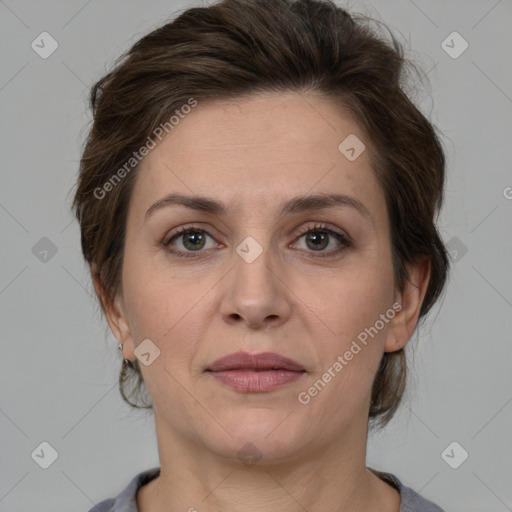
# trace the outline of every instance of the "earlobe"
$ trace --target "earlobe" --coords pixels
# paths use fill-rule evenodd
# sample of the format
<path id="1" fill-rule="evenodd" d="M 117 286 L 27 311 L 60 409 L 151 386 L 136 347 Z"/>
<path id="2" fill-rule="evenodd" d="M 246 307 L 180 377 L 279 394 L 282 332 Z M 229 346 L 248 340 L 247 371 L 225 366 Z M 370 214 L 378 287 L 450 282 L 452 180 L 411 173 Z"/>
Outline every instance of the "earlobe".
<path id="1" fill-rule="evenodd" d="M 93 283 L 97 294 L 99 298 L 104 312 L 111 330 L 118 342 L 124 344 L 124 352 L 128 357 L 132 344 L 128 342 L 131 340 L 129 326 L 126 320 L 124 309 L 122 302 L 122 298 L 120 294 L 117 295 L 113 302 L 111 302 L 107 299 L 105 291 L 98 275 L 93 275 Z"/>
<path id="2" fill-rule="evenodd" d="M 420 310 L 429 284 L 431 267 L 429 259 L 424 259 L 407 266 L 408 276 L 404 285 L 404 289 L 399 294 L 396 300 L 401 304 L 401 309 L 395 315 L 390 324 L 386 341 L 384 347 L 384 352 L 391 352 L 396 351 L 404 347 L 410 339 L 415 329 L 419 319 Z"/>

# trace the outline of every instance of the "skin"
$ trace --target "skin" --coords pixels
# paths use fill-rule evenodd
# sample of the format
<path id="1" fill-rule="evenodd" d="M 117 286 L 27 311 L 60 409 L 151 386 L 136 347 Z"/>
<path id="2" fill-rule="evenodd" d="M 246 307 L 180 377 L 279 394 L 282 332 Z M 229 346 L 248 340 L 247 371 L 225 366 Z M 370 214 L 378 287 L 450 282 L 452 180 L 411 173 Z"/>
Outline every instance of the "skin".
<path id="1" fill-rule="evenodd" d="M 285 92 L 247 96 L 236 101 L 201 102 L 140 164 L 128 215 L 121 289 L 107 314 L 110 327 L 123 348 L 124 358 L 135 359 L 134 349 L 147 337 L 160 349 L 160 356 L 148 366 L 141 365 L 143 376 L 153 400 L 161 469 L 161 476 L 140 489 L 136 499 L 141 512 L 186 510 L 236 512 L 253 510 L 282 511 L 308 510 L 399 511 L 400 494 L 368 470 L 365 461 L 371 388 L 382 354 L 405 346 L 414 331 L 430 273 L 428 261 L 409 267 L 411 282 L 401 291 L 395 289 L 385 197 L 370 166 L 371 140 L 341 106 L 319 95 Z M 216 359 L 239 350 L 251 353 L 276 352 L 301 363 L 307 371 L 296 381 L 271 392 L 247 394 L 225 386 L 203 370 Z M 306 406 L 298 402 L 298 394 L 312 386 L 360 334 L 398 301 L 403 307 Z M 296 196 L 325 192 L 351 195 L 367 207 L 368 217 L 349 206 L 279 215 L 281 204 Z M 154 202 L 172 192 L 211 197 L 227 205 L 228 215 L 215 215 L 179 206 L 161 208 L 145 219 L 145 212 Z M 319 223 L 348 236 L 353 244 L 330 258 L 314 257 L 344 246 L 331 235 L 319 249 L 304 232 Z M 208 232 L 203 245 L 181 235 L 170 246 L 191 256 L 183 259 L 169 252 L 164 245 L 177 228 L 192 224 Z M 355 161 L 349 161 L 337 147 L 350 134 L 356 134 L 367 148 Z M 254 238 L 264 250 L 256 260 L 248 264 L 235 250 L 248 235 Z M 248 467 L 236 455 L 247 442 L 256 446 L 262 458 Z"/>

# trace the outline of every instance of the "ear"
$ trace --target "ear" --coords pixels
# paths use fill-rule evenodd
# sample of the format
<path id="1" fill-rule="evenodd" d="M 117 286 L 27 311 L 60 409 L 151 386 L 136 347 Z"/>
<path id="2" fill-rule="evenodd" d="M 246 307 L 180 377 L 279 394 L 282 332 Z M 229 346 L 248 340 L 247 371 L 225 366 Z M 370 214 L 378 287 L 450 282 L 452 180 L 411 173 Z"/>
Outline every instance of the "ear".
<path id="1" fill-rule="evenodd" d="M 412 264 L 407 265 L 408 277 L 406 280 L 403 291 L 398 294 L 396 301 L 402 305 L 401 309 L 398 311 L 390 322 L 388 334 L 384 347 L 384 352 L 391 352 L 396 351 L 404 347 L 410 339 L 418 322 L 420 311 L 426 292 L 430 278 L 431 268 L 430 259 L 423 259 Z"/>
<path id="2" fill-rule="evenodd" d="M 99 298 L 104 312 L 111 330 L 118 342 L 123 344 L 123 356 L 128 359 L 135 359 L 133 339 L 131 333 L 126 314 L 126 310 L 122 296 L 122 293 L 118 293 L 113 302 L 109 301 L 104 288 L 101 282 L 100 276 L 94 273 L 93 278 L 94 287 Z"/>

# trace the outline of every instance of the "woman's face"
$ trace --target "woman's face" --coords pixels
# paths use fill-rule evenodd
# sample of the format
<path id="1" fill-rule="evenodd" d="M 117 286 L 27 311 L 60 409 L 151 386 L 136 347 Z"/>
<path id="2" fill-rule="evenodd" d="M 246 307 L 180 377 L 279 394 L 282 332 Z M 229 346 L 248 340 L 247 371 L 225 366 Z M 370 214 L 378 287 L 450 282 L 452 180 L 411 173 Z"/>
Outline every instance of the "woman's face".
<path id="1" fill-rule="evenodd" d="M 144 379 L 152 398 L 160 435 L 228 457 L 251 450 L 270 461 L 306 455 L 365 435 L 372 383 L 384 351 L 396 350 L 407 342 L 412 330 L 397 306 L 404 298 L 395 293 L 389 228 L 384 195 L 369 164 L 370 143 L 358 125 L 330 99 L 289 92 L 197 105 L 140 164 L 128 214 L 121 290 L 108 320 L 128 359 L 139 356 Z M 211 372 L 215 360 L 239 351 L 249 354 L 274 353 L 297 362 L 297 371 L 251 369 Z M 170 194 L 185 198 L 150 207 Z M 209 201 L 194 201 L 198 195 Z"/>

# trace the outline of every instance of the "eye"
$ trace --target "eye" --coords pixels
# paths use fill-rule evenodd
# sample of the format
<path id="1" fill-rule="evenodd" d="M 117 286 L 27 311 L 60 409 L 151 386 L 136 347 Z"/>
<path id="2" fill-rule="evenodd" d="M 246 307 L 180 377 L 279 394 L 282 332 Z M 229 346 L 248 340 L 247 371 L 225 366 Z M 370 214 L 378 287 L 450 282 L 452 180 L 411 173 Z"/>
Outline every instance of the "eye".
<path id="1" fill-rule="evenodd" d="M 324 224 L 319 223 L 319 224 L 308 225 L 299 235 L 297 239 L 298 240 L 304 239 L 304 245 L 298 248 L 308 251 L 317 252 L 321 254 L 314 254 L 313 257 L 330 257 L 338 254 L 352 245 L 347 236 L 340 232 L 330 229 Z M 330 246 L 332 247 L 327 251 L 324 250 Z M 292 245 L 296 246 L 299 244 L 295 243 Z"/>
<path id="2" fill-rule="evenodd" d="M 185 226 L 182 227 L 168 238 L 163 243 L 167 250 L 178 256 L 191 257 L 186 253 L 200 252 L 204 249 L 219 247 L 218 244 L 206 230 L 193 226 Z M 209 238 L 213 241 L 208 248 L 207 244 L 207 239 Z"/>
<path id="3" fill-rule="evenodd" d="M 296 240 L 291 246 L 296 248 L 299 244 L 299 249 L 318 254 L 312 254 L 313 257 L 332 257 L 337 255 L 346 249 L 352 246 L 352 243 L 346 235 L 340 232 L 328 228 L 325 224 L 319 223 L 307 225 L 299 235 Z M 219 248 L 223 245 L 217 242 L 209 232 L 196 226 L 183 226 L 166 238 L 163 244 L 167 251 L 179 257 L 194 257 L 196 253 L 204 252 L 203 249 Z M 302 238 L 304 243 L 297 244 Z M 212 240 L 208 247 L 208 239 Z M 330 250 L 324 250 L 334 245 Z"/>

